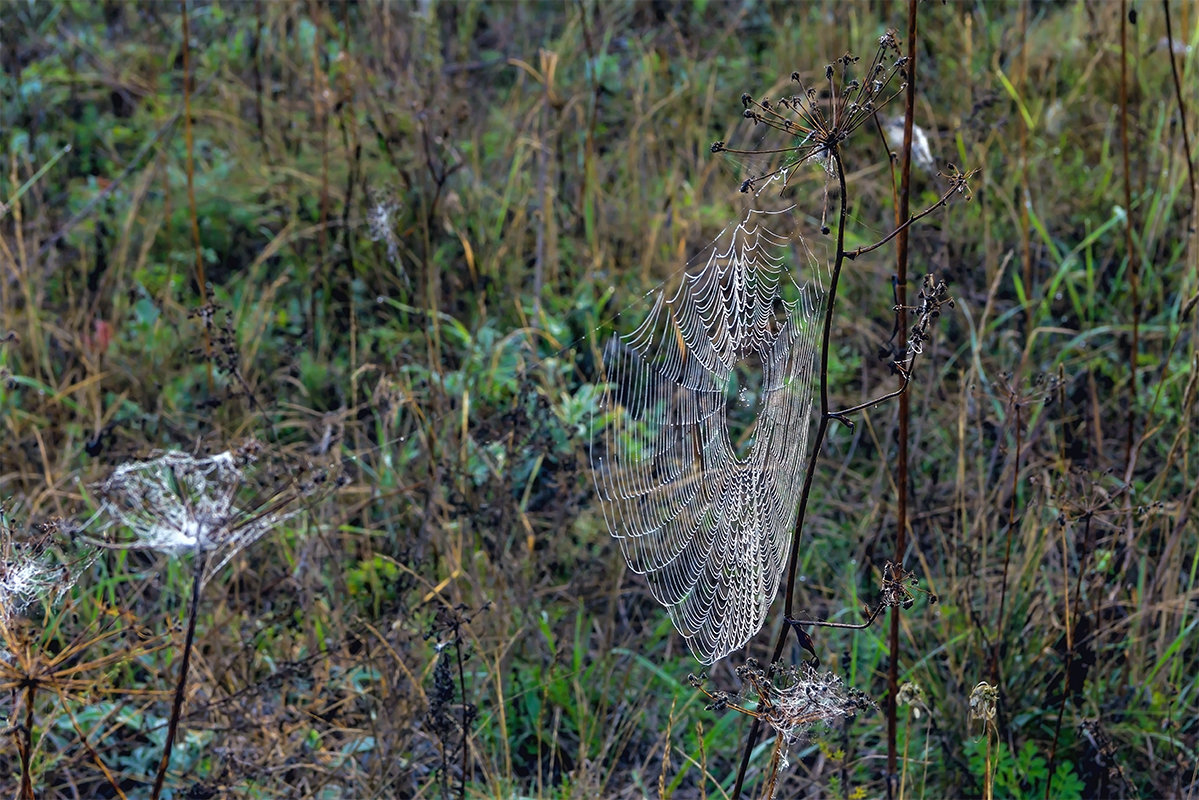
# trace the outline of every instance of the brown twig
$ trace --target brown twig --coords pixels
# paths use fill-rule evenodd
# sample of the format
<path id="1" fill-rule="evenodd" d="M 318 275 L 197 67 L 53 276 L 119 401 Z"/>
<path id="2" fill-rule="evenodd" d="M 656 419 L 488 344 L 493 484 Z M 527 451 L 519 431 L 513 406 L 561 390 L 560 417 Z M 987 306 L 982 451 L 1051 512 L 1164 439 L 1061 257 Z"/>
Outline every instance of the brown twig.
<path id="1" fill-rule="evenodd" d="M 190 226 L 194 249 L 195 273 L 201 308 L 208 306 L 206 279 L 198 221 L 194 182 L 194 144 L 191 112 L 190 30 L 187 9 L 187 0 L 181 0 L 183 85 L 184 101 L 184 124 L 186 159 L 186 180 Z M 213 349 L 207 316 L 204 324 L 203 337 L 208 391 L 211 396 L 214 390 L 212 358 Z"/>
<path id="2" fill-rule="evenodd" d="M 1196 233 L 1194 219 L 1199 202 L 1196 197 L 1197 188 L 1187 123 L 1187 111 L 1182 92 L 1181 80 L 1176 60 L 1174 56 L 1174 42 L 1169 4 L 1169 0 L 1162 0 L 1168 44 L 1167 51 L 1170 61 L 1176 100 L 1179 112 L 1184 154 L 1187 170 L 1189 187 L 1191 198 L 1191 208 L 1188 216 L 1190 228 L 1189 233 L 1192 238 Z"/>
<path id="3" fill-rule="evenodd" d="M 207 556 L 197 547 L 188 622 L 178 680 L 175 689 L 171 714 L 168 724 L 166 740 L 152 790 L 152 800 L 158 800 L 164 785 L 166 774 L 172 757 L 173 747 L 184 701 L 198 614 L 198 607 L 203 575 Z"/>
<path id="4" fill-rule="evenodd" d="M 911 179 L 911 154 L 914 122 L 917 67 L 916 53 L 918 8 L 916 0 L 908 0 L 908 76 L 900 173 L 899 204 L 896 211 L 896 223 L 909 218 Z M 902 569 L 906 547 L 906 533 L 908 524 L 909 460 L 908 446 L 910 415 L 909 393 L 902 391 L 899 396 L 898 421 L 896 547 L 894 562 Z M 888 691 L 885 707 L 887 723 L 887 763 L 886 792 L 888 798 L 893 798 L 898 765 L 897 732 L 898 725 L 897 714 L 899 635 L 899 608 L 893 608 L 890 615 L 888 666 Z M 909 229 L 900 225 L 896 249 L 899 331 L 908 329 L 906 306 Z"/>

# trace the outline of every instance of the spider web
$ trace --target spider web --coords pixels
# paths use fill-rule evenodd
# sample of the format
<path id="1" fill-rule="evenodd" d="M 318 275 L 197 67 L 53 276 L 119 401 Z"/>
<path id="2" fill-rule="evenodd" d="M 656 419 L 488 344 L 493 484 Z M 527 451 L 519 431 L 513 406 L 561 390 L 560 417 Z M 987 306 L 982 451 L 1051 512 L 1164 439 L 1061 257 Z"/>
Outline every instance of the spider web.
<path id="1" fill-rule="evenodd" d="M 801 251 L 816 264 L 801 235 L 785 231 L 795 207 L 780 211 L 753 210 L 717 238 L 700 270 L 687 273 L 672 298 L 660 293 L 646 320 L 633 332 L 611 340 L 603 351 L 607 385 L 592 427 L 592 471 L 606 523 L 632 571 L 642 574 L 699 661 L 710 664 L 744 645 L 763 625 L 787 559 L 801 491 L 813 404 L 820 323 L 827 298 L 817 269 L 801 284 L 788 266 Z M 746 373 L 761 382 L 755 409 L 744 385 L 731 397 L 729 389 Z M 749 410 L 740 444 L 732 435 Z"/>

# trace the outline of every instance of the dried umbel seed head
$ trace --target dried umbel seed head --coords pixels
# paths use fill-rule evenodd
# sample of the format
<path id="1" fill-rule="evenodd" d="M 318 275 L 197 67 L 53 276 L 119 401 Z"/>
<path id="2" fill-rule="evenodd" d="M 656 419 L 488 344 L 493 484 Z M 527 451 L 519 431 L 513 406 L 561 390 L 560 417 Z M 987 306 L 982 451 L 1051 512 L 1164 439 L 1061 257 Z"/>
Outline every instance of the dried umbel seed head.
<path id="1" fill-rule="evenodd" d="M 749 659 L 735 671 L 746 682 L 743 692 L 747 699 L 756 699 L 756 708 L 740 707 L 726 691 L 710 692 L 702 687 L 702 680 L 689 675 L 689 681 L 710 699 L 707 709 L 715 711 L 731 710 L 758 718 L 771 726 L 785 743 L 789 744 L 802 739 L 810 728 L 819 723 L 829 723 L 837 719 L 851 717 L 860 711 L 875 708 L 874 702 L 860 691 L 844 686 L 842 679 L 831 672 L 819 672 L 810 665 L 780 667 L 774 674 L 768 674 L 755 659 Z"/>
<path id="2" fill-rule="evenodd" d="M 840 677 L 831 672 L 820 672 L 805 663 L 802 667 L 785 669 L 768 687 L 770 691 L 760 702 L 760 708 L 764 719 L 789 743 L 801 739 L 814 724 L 831 722 L 840 718 L 851 718 L 859 712 L 875 708 L 873 700 L 863 693 L 845 685 Z"/>
<path id="3" fill-rule="evenodd" d="M 985 725 L 994 721 L 997 711 L 997 703 L 999 695 L 998 688 L 991 685 L 985 681 L 980 681 L 973 689 L 970 696 L 969 716 L 971 720 L 981 720 Z"/>
<path id="4" fill-rule="evenodd" d="M 70 547 L 67 542 L 57 542 L 59 532 L 65 525 L 61 519 L 53 518 L 30 526 L 37 535 L 30 537 L 17 534 L 10 525 L 6 509 L 0 504 L 0 624 L 6 623 L 35 603 L 41 602 L 52 605 L 67 594 L 82 571 L 94 561 L 96 554 L 94 548 L 82 548 L 70 557 L 64 556 L 59 545 Z"/>
<path id="5" fill-rule="evenodd" d="M 742 94 L 743 117 L 778 131 L 788 137 L 788 143 L 781 147 L 765 147 L 761 150 L 730 149 L 722 142 L 712 151 L 746 155 L 767 154 L 780 157 L 783 164 L 753 177 L 742 184 L 742 191 L 747 192 L 774 178 L 784 176 L 794 167 L 812 159 L 825 158 L 831 163 L 836 148 L 875 113 L 898 95 L 906 86 L 906 59 L 898 56 L 898 45 L 892 31 L 880 39 L 874 55 L 864 72 L 858 75 L 851 74 L 860 59 L 848 52 L 823 68 L 823 78 L 829 84 L 819 92 L 813 87 L 805 85 L 803 76 L 798 70 L 791 73 L 791 80 L 800 85 L 801 93 L 773 101 L 768 99 L 757 100 L 749 93 Z"/>
<path id="6" fill-rule="evenodd" d="M 159 452 L 149 459 L 121 464 L 98 486 L 104 529 L 119 531 L 114 539 L 103 541 L 82 537 L 87 542 L 112 549 L 149 549 L 175 555 L 189 551 L 216 552 L 211 574 L 215 574 L 228 560 L 327 492 L 335 490 L 337 484 L 325 471 L 294 459 L 266 458 L 266 447 L 255 439 L 213 456 L 199 457 L 179 451 Z"/>
<path id="7" fill-rule="evenodd" d="M 896 701 L 899 706 L 911 706 L 913 716 L 918 719 L 928 710 L 923 689 L 917 684 L 911 681 L 906 681 L 902 685 L 896 695 Z"/>

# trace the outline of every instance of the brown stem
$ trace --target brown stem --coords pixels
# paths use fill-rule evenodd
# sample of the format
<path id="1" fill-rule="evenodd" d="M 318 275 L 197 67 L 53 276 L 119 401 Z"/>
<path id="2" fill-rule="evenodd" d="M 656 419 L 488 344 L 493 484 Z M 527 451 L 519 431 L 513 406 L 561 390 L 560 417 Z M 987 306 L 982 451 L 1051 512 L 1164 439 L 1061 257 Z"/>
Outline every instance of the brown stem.
<path id="1" fill-rule="evenodd" d="M 903 142 L 900 170 L 899 204 L 896 213 L 896 223 L 908 219 L 910 214 L 911 158 L 917 79 L 917 0 L 908 0 L 908 73 Z M 898 766 L 897 733 L 898 729 L 897 710 L 899 643 L 899 607 L 893 607 L 890 613 L 888 668 L 888 691 L 886 703 L 887 731 L 887 763 L 886 792 L 889 799 L 893 797 Z M 896 532 L 896 553 L 893 561 L 902 569 L 906 547 L 906 533 L 908 524 L 909 460 L 908 444 L 910 415 L 909 394 L 904 390 L 899 396 Z M 899 327 L 901 333 L 908 330 L 906 293 L 907 283 L 909 230 L 907 226 L 899 225 L 896 250 Z"/>
<path id="2" fill-rule="evenodd" d="M 184 92 L 184 125 L 186 160 L 186 180 L 190 226 L 194 249 L 196 279 L 201 307 L 206 307 L 208 303 L 205 270 L 198 222 L 194 182 L 194 143 L 191 108 L 190 32 L 186 0 L 181 0 L 183 88 Z M 211 315 L 202 314 L 204 328 L 203 335 L 208 390 L 211 395 L 214 390 L 214 384 L 212 360 L 213 350 L 210 333 Z"/>
<path id="3" fill-rule="evenodd" d="M 1179 112 L 1183 142 L 1183 149 L 1186 162 L 1191 201 L 1191 208 L 1188 217 L 1191 237 L 1195 234 L 1193 218 L 1199 203 L 1196 198 L 1197 186 L 1191 154 L 1191 148 L 1187 124 L 1186 107 L 1183 97 L 1180 77 L 1174 53 L 1174 42 L 1169 4 L 1169 0 L 1163 0 L 1163 6 L 1168 45 L 1167 51 L 1169 55 L 1177 105 Z"/>
<path id="4" fill-rule="evenodd" d="M 152 789 L 152 800 L 159 800 L 172 755 L 174 743 L 184 700 L 198 613 L 198 606 L 202 580 L 206 559 L 205 555 L 197 550 L 195 557 L 195 568 L 187 629 L 183 651 L 179 677 L 175 688 L 171 716 L 168 723 L 166 742 Z"/>
<path id="5" fill-rule="evenodd" d="M 25 689 L 25 717 L 18 734 L 18 748 L 21 767 L 21 777 L 20 796 L 21 800 L 34 800 L 31 771 L 32 751 L 32 735 L 34 719 L 34 705 L 36 694 L 36 683 L 30 682 Z"/>
<path id="6" fill-rule="evenodd" d="M 839 281 L 846 257 L 844 245 L 847 216 L 847 190 L 844 169 L 839 149 L 834 147 L 831 152 L 840 189 L 836 244 L 836 250 L 822 328 L 819 379 L 819 389 L 821 410 L 813 443 L 807 462 L 796 521 L 793 529 L 787 568 L 784 619 L 793 618 L 794 592 L 798 562 L 798 552 L 817 462 L 832 417 L 828 397 L 828 366 L 831 342 L 831 329 Z M 740 797 L 750 756 L 760 735 L 761 721 L 755 718 L 745 747 L 732 794 L 733 800 Z M 774 669 L 781 657 L 790 631 L 795 630 L 798 637 L 800 629 L 785 623 L 778 634 L 770 663 L 770 670 Z"/>

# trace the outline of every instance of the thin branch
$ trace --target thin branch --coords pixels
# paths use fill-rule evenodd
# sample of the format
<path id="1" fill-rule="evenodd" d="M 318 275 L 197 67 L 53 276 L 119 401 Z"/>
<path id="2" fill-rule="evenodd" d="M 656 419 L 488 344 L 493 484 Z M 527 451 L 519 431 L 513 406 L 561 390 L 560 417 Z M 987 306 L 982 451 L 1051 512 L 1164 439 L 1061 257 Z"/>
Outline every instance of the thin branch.
<path id="1" fill-rule="evenodd" d="M 972 171 L 962 175 L 952 176 L 952 185 L 936 202 L 915 215 L 910 217 L 882 239 L 870 245 L 860 247 L 844 255 L 850 260 L 855 260 L 861 255 L 868 253 L 881 247 L 909 229 L 916 222 L 946 205 L 953 194 L 968 190 L 967 181 L 977 171 Z M 904 285 L 901 280 L 899 285 Z"/>
<path id="2" fill-rule="evenodd" d="M 871 626 L 888 604 L 880 602 L 872 611 L 868 605 L 863 608 L 867 618 L 861 623 L 845 623 L 817 620 L 805 620 L 785 618 L 785 623 L 794 626 L 810 625 L 820 627 L 855 630 L 862 630 Z"/>
<path id="3" fill-rule="evenodd" d="M 901 384 L 896 390 L 857 405 L 835 412 L 829 412 L 829 416 L 852 429 L 854 423 L 846 418 L 849 414 L 870 408 L 901 395 L 905 392 L 910 383 L 911 371 L 915 360 L 913 356 L 906 369 L 896 366 L 901 376 Z"/>
<path id="4" fill-rule="evenodd" d="M 1166 51 L 1169 55 L 1177 105 L 1179 112 L 1183 142 L 1184 156 L 1186 163 L 1191 200 L 1190 227 L 1189 231 L 1192 237 L 1196 233 L 1193 220 L 1199 202 L 1196 198 L 1197 188 L 1187 123 L 1186 105 L 1183 98 L 1180 75 L 1174 54 L 1174 42 L 1169 4 L 1169 0 L 1162 0 L 1165 19 L 1168 46 Z"/>

